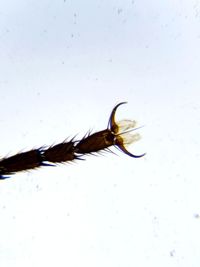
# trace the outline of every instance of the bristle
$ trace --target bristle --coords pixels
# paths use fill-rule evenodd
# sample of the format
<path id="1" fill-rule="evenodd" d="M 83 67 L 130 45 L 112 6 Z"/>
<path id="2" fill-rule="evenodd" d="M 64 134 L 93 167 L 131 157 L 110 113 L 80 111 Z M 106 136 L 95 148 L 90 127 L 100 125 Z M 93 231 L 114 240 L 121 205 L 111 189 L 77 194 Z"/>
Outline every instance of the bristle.
<path id="1" fill-rule="evenodd" d="M 0 175 L 0 180 L 4 180 L 10 178 L 10 176 L 8 176 Z"/>

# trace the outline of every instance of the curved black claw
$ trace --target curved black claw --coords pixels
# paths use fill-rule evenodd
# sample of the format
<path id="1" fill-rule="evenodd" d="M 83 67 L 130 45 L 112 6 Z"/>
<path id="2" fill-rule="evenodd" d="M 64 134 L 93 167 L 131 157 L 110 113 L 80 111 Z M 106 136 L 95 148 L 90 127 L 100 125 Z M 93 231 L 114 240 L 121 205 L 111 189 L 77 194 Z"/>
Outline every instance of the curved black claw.
<path id="1" fill-rule="evenodd" d="M 144 153 L 140 155 L 135 155 L 131 153 L 127 150 L 123 144 L 116 144 L 117 147 L 123 152 L 127 155 L 134 158 L 140 158 L 146 155 L 146 153 Z"/>
<path id="2" fill-rule="evenodd" d="M 112 111 L 108 122 L 108 129 L 112 131 L 114 133 L 116 133 L 118 131 L 118 127 L 115 121 L 115 114 L 118 107 L 123 104 L 125 104 L 128 102 L 121 102 L 115 106 Z"/>

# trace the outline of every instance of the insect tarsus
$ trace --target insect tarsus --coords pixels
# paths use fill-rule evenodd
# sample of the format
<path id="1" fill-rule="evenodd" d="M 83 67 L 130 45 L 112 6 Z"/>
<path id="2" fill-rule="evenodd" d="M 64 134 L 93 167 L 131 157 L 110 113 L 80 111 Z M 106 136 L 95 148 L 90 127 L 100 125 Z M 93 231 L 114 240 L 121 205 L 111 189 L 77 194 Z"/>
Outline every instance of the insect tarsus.
<path id="1" fill-rule="evenodd" d="M 51 146 L 46 149 L 42 147 L 38 149 L 33 149 L 29 151 L 25 152 L 19 153 L 10 157 L 4 158 L 0 160 L 0 179 L 9 178 L 5 175 L 10 175 L 20 171 L 23 171 L 40 167 L 41 166 L 55 166 L 56 163 L 59 163 L 81 159 L 83 155 L 98 152 L 102 150 L 106 150 L 110 148 L 108 147 L 114 146 L 118 147 L 124 153 L 131 157 L 138 158 L 143 157 L 146 153 L 139 155 L 135 155 L 131 153 L 126 149 L 126 145 L 135 141 L 139 139 L 139 134 L 130 134 L 130 132 L 136 130 L 134 121 L 124 120 L 116 123 L 115 117 L 116 111 L 120 105 L 127 103 L 125 102 L 121 102 L 114 107 L 112 111 L 109 119 L 107 128 L 101 131 L 91 134 L 89 134 L 78 141 L 76 141 L 73 139 L 67 142 L 63 142 L 53 146 Z"/>

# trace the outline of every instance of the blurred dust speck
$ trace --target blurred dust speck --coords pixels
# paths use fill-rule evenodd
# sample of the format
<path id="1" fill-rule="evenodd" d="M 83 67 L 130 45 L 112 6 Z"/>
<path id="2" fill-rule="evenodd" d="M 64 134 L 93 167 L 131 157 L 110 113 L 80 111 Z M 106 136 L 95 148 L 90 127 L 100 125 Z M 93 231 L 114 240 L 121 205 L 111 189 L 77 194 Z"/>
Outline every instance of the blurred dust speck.
<path id="1" fill-rule="evenodd" d="M 173 257 L 174 257 L 175 253 L 175 250 L 171 250 L 170 252 L 170 256 Z"/>
<path id="2" fill-rule="evenodd" d="M 199 219 L 200 217 L 200 215 L 197 213 L 195 213 L 194 216 L 194 218 Z"/>
<path id="3" fill-rule="evenodd" d="M 118 8 L 117 12 L 119 16 L 122 12 L 124 10 L 122 8 Z"/>

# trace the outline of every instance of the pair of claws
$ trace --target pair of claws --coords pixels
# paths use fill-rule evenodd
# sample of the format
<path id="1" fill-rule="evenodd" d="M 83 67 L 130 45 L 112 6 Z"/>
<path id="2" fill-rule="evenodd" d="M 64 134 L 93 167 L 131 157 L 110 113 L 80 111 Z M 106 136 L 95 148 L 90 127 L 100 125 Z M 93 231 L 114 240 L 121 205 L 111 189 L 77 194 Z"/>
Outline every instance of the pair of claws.
<path id="1" fill-rule="evenodd" d="M 107 129 L 100 131 L 85 137 L 81 140 L 78 143 L 75 148 L 75 152 L 78 153 L 83 154 L 97 152 L 103 149 L 106 149 L 111 146 L 116 146 L 123 152 L 129 156 L 136 158 L 144 157 L 145 153 L 140 155 L 135 155 L 131 153 L 126 149 L 126 145 L 134 142 L 140 139 L 140 138 L 139 134 L 131 134 L 129 133 L 139 128 L 135 128 L 136 122 L 134 121 L 128 120 L 124 120 L 117 122 L 115 121 L 115 117 L 116 111 L 119 106 L 123 104 L 126 104 L 128 102 L 121 102 L 114 107 L 111 113 L 108 123 Z"/>
<path id="2" fill-rule="evenodd" d="M 126 149 L 125 144 L 128 143 L 128 144 L 138 140 L 140 139 L 140 136 L 137 134 L 133 135 L 129 135 L 129 133 L 133 131 L 139 129 L 134 127 L 136 123 L 134 121 L 130 121 L 124 120 L 120 122 L 123 123 L 127 123 L 126 129 L 124 131 L 120 132 L 120 123 L 116 123 L 115 118 L 115 114 L 118 107 L 123 104 L 125 104 L 128 102 L 121 102 L 114 107 L 111 113 L 110 118 L 108 124 L 108 129 L 110 129 L 112 133 L 115 137 L 115 144 L 120 150 L 126 154 L 131 157 L 138 158 L 145 156 L 146 153 L 144 153 L 140 155 L 135 155 L 131 153 Z M 130 123 L 130 124 L 128 123 L 129 121 Z M 131 140 L 126 140 L 129 139 Z"/>

